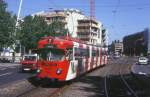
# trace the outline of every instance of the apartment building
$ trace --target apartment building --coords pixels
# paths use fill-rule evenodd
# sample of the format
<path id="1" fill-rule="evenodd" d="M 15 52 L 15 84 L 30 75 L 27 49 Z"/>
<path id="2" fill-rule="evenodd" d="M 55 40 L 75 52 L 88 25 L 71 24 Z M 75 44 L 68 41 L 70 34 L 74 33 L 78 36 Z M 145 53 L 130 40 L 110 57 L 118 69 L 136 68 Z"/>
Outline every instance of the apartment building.
<path id="1" fill-rule="evenodd" d="M 150 55 L 150 28 L 147 28 L 143 30 L 132 34 L 128 35 L 123 38 L 124 52 L 125 55 L 137 56 L 144 55 Z"/>
<path id="2" fill-rule="evenodd" d="M 76 9 L 66 9 L 62 10 L 55 10 L 47 12 L 41 12 L 34 14 L 33 13 L 33 17 L 35 15 L 43 16 L 44 17 L 46 22 L 49 24 L 50 24 L 55 21 L 62 21 L 60 22 L 64 23 L 64 27 L 67 29 L 68 29 L 70 36 L 74 38 L 78 38 L 90 44 L 99 45 L 101 46 L 106 40 L 105 39 L 104 41 L 105 37 L 103 33 L 105 32 L 102 32 L 102 23 L 97 21 L 98 20 L 91 19 L 83 14 L 82 12 Z M 103 37 L 103 41 L 102 39 Z"/>
<path id="3" fill-rule="evenodd" d="M 85 41 L 90 44 L 99 45 L 101 45 L 102 34 L 100 33 L 102 32 L 100 28 L 101 28 L 101 24 L 97 21 L 93 19 L 81 19 L 79 20 L 78 21 L 78 25 L 77 30 L 78 28 L 77 34 L 78 32 L 78 38 L 81 40 Z"/>
<path id="4" fill-rule="evenodd" d="M 72 37 L 77 37 L 77 32 L 76 34 L 77 30 L 78 22 L 79 19 L 83 19 L 87 17 L 80 11 L 76 9 L 65 9 L 63 10 L 55 10 L 47 12 L 41 12 L 33 14 L 33 16 L 36 15 L 44 17 L 46 22 L 49 24 L 50 24 L 55 21 L 59 21 L 63 23 L 64 23 L 64 26 L 67 30 L 68 28 L 69 33 L 71 36 Z"/>
<path id="5" fill-rule="evenodd" d="M 115 40 L 113 43 L 112 41 L 111 48 L 112 53 L 116 54 L 116 53 L 120 55 L 122 55 L 123 51 L 123 42 L 118 41 L 120 40 Z"/>

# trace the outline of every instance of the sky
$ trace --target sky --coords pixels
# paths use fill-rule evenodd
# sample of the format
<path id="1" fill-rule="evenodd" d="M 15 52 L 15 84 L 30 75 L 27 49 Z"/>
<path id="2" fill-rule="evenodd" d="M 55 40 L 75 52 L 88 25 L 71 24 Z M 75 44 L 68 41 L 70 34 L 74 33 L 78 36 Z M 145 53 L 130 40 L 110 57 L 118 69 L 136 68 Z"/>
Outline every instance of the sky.
<path id="1" fill-rule="evenodd" d="M 143 31 L 145 28 L 150 27 L 150 0 L 95 0 L 95 16 L 97 20 L 101 21 L 108 32 L 107 34 L 109 43 L 110 43 L 115 40 L 122 40 L 124 36 L 132 34 L 138 32 Z M 85 15 L 90 16 L 90 0 L 23 0 L 23 3 L 21 13 L 21 17 L 23 17 L 27 15 L 41 11 L 47 11 L 51 10 L 69 8 L 73 8 L 80 9 Z M 8 5 L 8 9 L 6 9 L 14 14 L 17 14 L 20 0 L 5 0 Z"/>

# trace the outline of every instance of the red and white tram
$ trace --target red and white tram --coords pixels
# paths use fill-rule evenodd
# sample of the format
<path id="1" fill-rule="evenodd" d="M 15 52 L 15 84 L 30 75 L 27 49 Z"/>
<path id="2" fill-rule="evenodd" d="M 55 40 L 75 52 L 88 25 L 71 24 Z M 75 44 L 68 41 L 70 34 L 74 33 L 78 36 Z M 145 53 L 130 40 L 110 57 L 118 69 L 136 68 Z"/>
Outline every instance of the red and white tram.
<path id="1" fill-rule="evenodd" d="M 40 78 L 44 78 L 55 79 L 59 81 L 68 81 L 73 79 L 82 74 L 92 70 L 96 68 L 104 65 L 107 64 L 107 48 L 99 47 L 90 45 L 75 41 L 76 40 L 66 38 L 46 37 L 47 38 L 42 38 L 38 43 L 39 58 L 38 65 L 37 77 Z"/>

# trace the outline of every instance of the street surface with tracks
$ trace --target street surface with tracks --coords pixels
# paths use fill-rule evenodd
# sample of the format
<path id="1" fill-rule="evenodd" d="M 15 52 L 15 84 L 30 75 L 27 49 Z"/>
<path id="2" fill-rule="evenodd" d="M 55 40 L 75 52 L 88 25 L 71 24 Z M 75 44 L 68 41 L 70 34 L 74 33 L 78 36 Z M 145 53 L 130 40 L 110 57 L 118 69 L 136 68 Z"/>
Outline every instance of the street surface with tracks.
<path id="1" fill-rule="evenodd" d="M 1 76 L 0 77 L 1 78 L 0 83 L 0 97 L 150 97 L 150 92 L 149 94 L 150 88 L 150 83 L 149 85 L 150 78 L 146 76 L 142 75 L 139 75 L 131 73 L 131 71 L 132 65 L 136 63 L 137 59 L 132 57 L 120 57 L 122 58 L 114 59 L 109 59 L 108 64 L 80 77 L 76 79 L 71 82 L 65 83 L 57 83 L 49 82 L 49 83 L 37 81 L 34 77 L 32 73 L 24 73 L 18 72 L 19 65 L 6 65 L 1 66 L 1 68 L 5 68 L 5 67 L 8 69 L 3 70 L 0 71 Z M 14 67 L 10 69 L 9 70 L 8 68 L 9 67 Z M 3 80 L 7 80 L 4 83 Z M 14 78 L 14 80 L 10 79 Z"/>

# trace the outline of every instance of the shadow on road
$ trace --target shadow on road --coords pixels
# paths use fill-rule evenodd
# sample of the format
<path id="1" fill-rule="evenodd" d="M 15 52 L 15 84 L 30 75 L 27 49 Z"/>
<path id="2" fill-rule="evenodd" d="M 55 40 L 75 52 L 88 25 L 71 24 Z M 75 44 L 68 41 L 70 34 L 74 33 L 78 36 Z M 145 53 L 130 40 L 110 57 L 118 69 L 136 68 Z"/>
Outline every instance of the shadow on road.
<path id="1" fill-rule="evenodd" d="M 48 88 L 60 88 L 67 84 L 68 84 L 68 82 L 64 82 L 52 81 L 48 79 L 39 79 L 35 76 L 28 78 L 28 81 L 33 85 L 37 87 Z"/>
<path id="2" fill-rule="evenodd" d="M 83 86 L 79 89 L 82 91 L 84 91 L 89 93 L 93 93 L 95 94 L 91 96 L 90 94 L 88 97 L 103 97 L 104 91 L 103 92 L 104 85 L 103 81 L 104 83 L 104 78 L 97 76 L 86 76 L 81 78 L 75 81 L 78 82 L 79 82 L 90 85 L 90 87 L 85 87 L 87 86 L 83 87 Z"/>
<path id="3" fill-rule="evenodd" d="M 84 91 L 86 92 L 88 96 L 86 97 L 106 97 L 105 90 L 104 79 L 105 79 L 104 77 L 94 76 L 87 76 L 83 77 L 78 80 L 75 81 L 81 83 L 81 86 L 82 84 L 86 84 L 89 86 L 83 85 L 84 86 L 79 87 L 79 91 Z M 131 74 L 127 74 L 123 75 L 124 79 L 127 80 L 127 81 L 133 90 L 135 90 L 135 92 L 142 93 L 139 95 L 149 95 L 150 87 L 149 88 L 148 84 L 150 80 L 150 79 L 148 80 L 149 79 L 145 76 L 140 75 L 139 77 L 139 75 L 135 77 Z M 109 93 L 110 92 L 111 97 L 121 97 L 116 95 L 120 95 L 124 94 L 124 96 L 122 97 L 128 97 L 126 93 L 127 87 L 126 87 L 121 79 L 120 75 L 113 75 L 109 76 L 109 82 L 107 84 L 109 88 L 109 91 L 106 91 Z M 116 96 L 111 96 L 114 95 Z M 148 96 L 143 96 L 146 97 Z M 89 96 L 88 94 L 89 92 Z M 122 92 L 123 91 L 125 92 Z M 143 93 L 145 94 L 142 94 Z"/>

